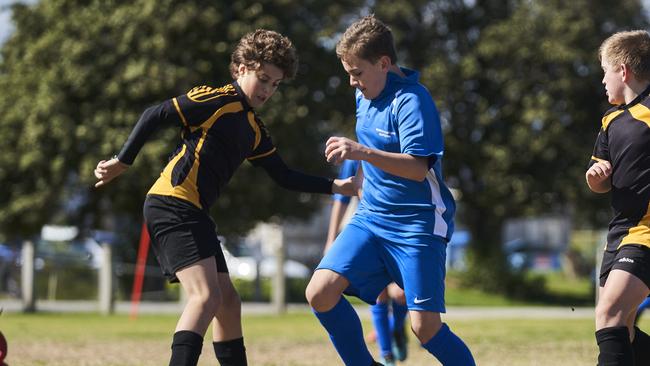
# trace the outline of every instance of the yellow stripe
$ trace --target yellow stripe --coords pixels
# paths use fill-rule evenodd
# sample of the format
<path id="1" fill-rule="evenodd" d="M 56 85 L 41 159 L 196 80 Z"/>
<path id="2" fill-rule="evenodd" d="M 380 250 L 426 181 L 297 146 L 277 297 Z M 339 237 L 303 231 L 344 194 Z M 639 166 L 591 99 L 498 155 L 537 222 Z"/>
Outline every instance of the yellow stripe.
<path id="1" fill-rule="evenodd" d="M 601 159 L 594 156 L 591 156 L 591 160 L 596 160 L 594 161 L 601 162 L 606 161 L 605 159 Z"/>
<path id="2" fill-rule="evenodd" d="M 173 169 L 174 167 L 186 151 L 186 147 L 184 144 L 180 152 L 180 153 L 173 157 L 163 171 L 158 179 L 151 188 L 148 193 L 169 196 L 173 196 L 190 202 L 199 208 L 203 208 L 200 204 L 198 190 L 196 186 L 196 179 L 193 180 L 188 178 L 179 186 L 172 186 L 171 182 Z"/>
<path id="3" fill-rule="evenodd" d="M 218 119 L 223 115 L 227 113 L 235 113 L 239 112 L 243 110 L 243 105 L 239 102 L 234 102 L 227 104 L 220 108 L 216 111 L 205 121 L 199 126 L 189 128 L 193 132 L 200 128 L 204 128 L 204 134 L 202 138 L 206 137 L 205 136 L 205 131 L 209 130 Z"/>
<path id="4" fill-rule="evenodd" d="M 185 126 L 188 126 L 187 120 L 182 112 L 178 103 L 177 98 L 173 98 L 172 100 L 175 107 L 182 121 Z"/>
<path id="5" fill-rule="evenodd" d="M 616 111 L 611 113 L 603 117 L 602 122 L 602 129 L 605 130 L 606 130 L 610 122 L 619 115 L 625 111 L 623 110 L 618 110 Z"/>
<path id="6" fill-rule="evenodd" d="M 253 147 L 253 150 L 255 150 L 259 144 L 261 140 L 261 131 L 255 119 L 254 114 L 253 112 L 248 112 L 248 121 L 255 133 L 255 139 Z"/>
<path id="7" fill-rule="evenodd" d="M 191 99 L 194 101 L 199 101 L 199 97 L 200 98 L 204 96 L 214 94 L 214 91 L 210 90 L 200 93 L 192 94 Z M 218 94 L 217 97 L 224 95 L 225 94 Z M 208 100 L 210 99 L 205 99 Z M 205 100 L 200 100 L 203 101 Z"/>
<path id="8" fill-rule="evenodd" d="M 641 122 L 644 123 L 650 127 L 650 109 L 644 105 L 639 103 L 629 109 L 630 113 L 631 113 L 632 117 Z"/>
<path id="9" fill-rule="evenodd" d="M 269 155 L 276 151 L 276 150 L 275 146 L 273 149 L 268 152 L 254 156 L 247 158 L 248 160 L 252 160 L 264 157 Z"/>
<path id="10" fill-rule="evenodd" d="M 193 153 L 194 155 L 194 162 L 185 180 L 178 186 L 172 186 L 171 182 L 173 174 L 173 169 L 180 159 L 186 153 L 186 147 L 184 144 L 180 153 L 172 158 L 148 193 L 178 197 L 192 203 L 197 207 L 202 208 L 200 203 L 198 189 L 196 185 L 200 163 L 200 152 L 205 141 L 208 131 L 219 118 L 226 113 L 235 113 L 244 109 L 240 102 L 234 102 L 226 105 L 219 109 L 201 125 L 196 127 L 191 127 L 192 132 L 202 128 L 202 134 Z"/>
<path id="11" fill-rule="evenodd" d="M 187 97 L 191 100 L 195 102 L 204 102 L 212 100 L 227 95 L 234 95 L 235 90 L 233 86 L 230 84 L 224 87 L 215 89 L 210 87 L 205 86 L 199 87 L 194 88 L 187 93 Z M 200 98 L 207 96 L 212 95 L 214 96 L 203 99 Z"/>
<path id="12" fill-rule="evenodd" d="M 644 245 L 650 247 L 650 203 L 646 212 L 646 213 L 637 225 L 629 229 L 628 235 L 625 236 L 621 241 L 619 248 L 624 245 L 629 244 L 639 244 Z"/>

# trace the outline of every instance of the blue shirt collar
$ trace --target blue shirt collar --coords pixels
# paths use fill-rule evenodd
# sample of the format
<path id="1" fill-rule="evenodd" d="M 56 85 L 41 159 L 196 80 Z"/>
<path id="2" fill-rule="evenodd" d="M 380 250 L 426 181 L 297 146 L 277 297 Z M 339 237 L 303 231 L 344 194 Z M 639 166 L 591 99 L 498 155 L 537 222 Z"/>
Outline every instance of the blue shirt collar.
<path id="1" fill-rule="evenodd" d="M 407 84 L 417 84 L 419 79 L 419 72 L 406 68 L 400 67 L 400 69 L 405 75 L 405 77 L 402 77 L 395 73 L 391 71 L 387 72 L 387 77 L 386 84 L 383 89 L 377 97 L 372 101 L 381 99 L 387 95 L 392 93 L 402 85 Z"/>

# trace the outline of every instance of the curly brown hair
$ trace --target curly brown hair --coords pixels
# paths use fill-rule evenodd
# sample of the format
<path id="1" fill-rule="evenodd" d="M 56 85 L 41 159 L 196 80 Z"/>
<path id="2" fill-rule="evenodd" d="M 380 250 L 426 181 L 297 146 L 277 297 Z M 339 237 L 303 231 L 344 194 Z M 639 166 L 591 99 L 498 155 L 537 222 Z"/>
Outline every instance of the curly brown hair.
<path id="1" fill-rule="evenodd" d="M 286 37 L 277 32 L 263 29 L 257 29 L 256 31 L 248 33 L 241 38 L 237 46 L 231 56 L 230 70 L 232 78 L 236 79 L 238 75 L 237 69 L 240 64 L 244 64 L 248 68 L 254 70 L 259 70 L 263 63 L 271 64 L 282 70 L 285 79 L 290 79 L 294 77 L 297 71 L 298 63 L 298 57 L 295 49 L 291 41 Z"/>
<path id="2" fill-rule="evenodd" d="M 397 61 L 397 55 L 395 50 L 393 36 L 390 28 L 385 24 L 373 15 L 369 15 L 358 20 L 348 27 L 336 45 L 336 53 L 339 58 L 345 61 L 349 56 L 354 56 L 374 63 L 383 56 L 388 56 L 394 65 Z"/>

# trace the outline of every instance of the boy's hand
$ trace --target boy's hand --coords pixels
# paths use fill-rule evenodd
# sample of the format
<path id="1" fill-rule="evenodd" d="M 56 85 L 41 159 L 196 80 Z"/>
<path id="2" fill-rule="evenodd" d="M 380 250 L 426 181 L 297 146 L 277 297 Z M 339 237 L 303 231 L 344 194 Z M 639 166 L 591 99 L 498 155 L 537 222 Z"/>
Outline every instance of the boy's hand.
<path id="1" fill-rule="evenodd" d="M 107 161 L 102 159 L 97 165 L 94 174 L 98 180 L 94 187 L 99 187 L 106 184 L 127 170 L 129 166 L 121 162 L 115 157 Z"/>
<path id="2" fill-rule="evenodd" d="M 326 143 L 325 155 L 328 162 L 336 164 L 340 164 L 344 160 L 362 160 L 366 147 L 354 141 L 344 137 L 330 137 Z"/>
<path id="3" fill-rule="evenodd" d="M 357 196 L 358 192 L 357 188 L 357 184 L 355 181 L 354 177 L 350 177 L 345 179 L 335 179 L 332 184 L 332 192 L 336 194 L 340 194 L 346 196 Z"/>
<path id="4" fill-rule="evenodd" d="M 591 190 L 595 192 L 600 193 L 608 192 L 611 188 L 611 183 L 610 178 L 612 171 L 612 167 L 610 161 L 601 160 L 594 164 L 588 169 L 586 173 L 586 177 L 587 183 Z"/>

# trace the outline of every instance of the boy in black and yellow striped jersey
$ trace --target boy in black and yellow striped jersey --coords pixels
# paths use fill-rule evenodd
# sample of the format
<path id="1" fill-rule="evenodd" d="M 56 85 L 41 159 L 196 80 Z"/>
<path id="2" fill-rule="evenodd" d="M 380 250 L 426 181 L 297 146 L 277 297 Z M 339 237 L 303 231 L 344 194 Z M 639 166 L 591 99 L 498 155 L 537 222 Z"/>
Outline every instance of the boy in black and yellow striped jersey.
<path id="1" fill-rule="evenodd" d="M 596 308 L 596 337 L 599 348 L 598 364 L 602 366 L 629 365 L 650 365 L 650 337 L 633 325 L 637 308 L 650 292 L 650 97 L 650 35 L 646 30 L 615 33 L 604 41 L 599 50 L 599 55 L 604 72 L 603 83 L 607 92 L 608 102 L 615 106 L 605 113 L 586 176 L 587 184 L 592 191 L 599 193 L 611 192 L 611 203 L 615 214 L 610 223 L 600 275 L 599 299 Z"/>
<path id="2" fill-rule="evenodd" d="M 274 31 L 258 30 L 243 36 L 231 57 L 230 69 L 234 82 L 221 87 L 199 86 L 186 93 L 145 110 L 117 157 L 106 161 L 100 161 L 96 167 L 97 187 L 102 186 L 121 174 L 132 164 L 138 152 L 155 129 L 162 124 L 182 126 L 181 140 L 161 174 L 148 193 L 144 205 L 144 215 L 152 241 L 152 246 L 164 273 L 171 282 L 180 282 L 188 296 L 188 301 L 177 324 L 173 339 L 170 365 L 196 365 L 201 351 L 203 336 L 212 320 L 215 355 L 222 366 L 241 366 L 247 364 L 241 325 L 240 299 L 231 282 L 226 264 L 209 210 L 238 167 L 246 160 L 264 169 L 276 183 L 288 189 L 305 192 L 355 194 L 353 179 L 333 180 L 304 174 L 288 168 L 278 153 L 265 126 L 255 112 L 254 108 L 261 106 L 273 95 L 281 81 L 295 75 L 298 62 L 295 50 L 290 40 Z"/>

